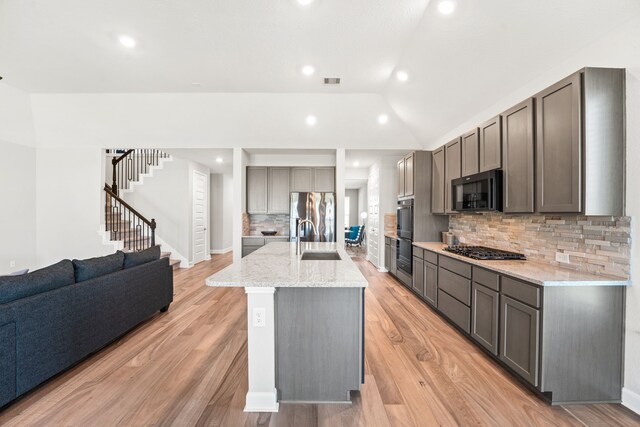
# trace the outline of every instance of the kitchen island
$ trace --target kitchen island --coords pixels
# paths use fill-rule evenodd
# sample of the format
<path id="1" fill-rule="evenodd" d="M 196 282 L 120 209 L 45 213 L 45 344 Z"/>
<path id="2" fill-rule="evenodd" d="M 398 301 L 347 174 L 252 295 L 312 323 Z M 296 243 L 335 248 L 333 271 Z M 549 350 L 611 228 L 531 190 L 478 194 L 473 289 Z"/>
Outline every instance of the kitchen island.
<path id="1" fill-rule="evenodd" d="M 249 388 L 246 399 L 245 412 L 278 412 L 279 402 L 339 402 L 350 403 L 350 392 L 361 388 L 364 370 L 364 290 L 368 282 L 345 251 L 334 243 L 321 243 L 311 242 L 302 244 L 302 255 L 296 255 L 296 243 L 273 242 L 268 244 L 207 279 L 207 286 L 226 287 L 244 287 L 247 295 Z"/>

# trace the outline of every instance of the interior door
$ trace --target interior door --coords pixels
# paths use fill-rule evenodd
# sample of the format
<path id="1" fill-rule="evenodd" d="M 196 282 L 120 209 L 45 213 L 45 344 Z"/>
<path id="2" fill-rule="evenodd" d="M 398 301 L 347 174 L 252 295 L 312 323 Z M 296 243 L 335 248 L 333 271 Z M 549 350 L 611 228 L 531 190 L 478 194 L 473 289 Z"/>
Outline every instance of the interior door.
<path id="1" fill-rule="evenodd" d="M 193 205 L 193 224 L 192 228 L 193 232 L 193 263 L 196 264 L 208 258 L 207 253 L 207 226 L 208 199 L 207 195 L 208 191 L 208 177 L 206 174 L 193 170 L 193 197 L 192 201 Z"/>

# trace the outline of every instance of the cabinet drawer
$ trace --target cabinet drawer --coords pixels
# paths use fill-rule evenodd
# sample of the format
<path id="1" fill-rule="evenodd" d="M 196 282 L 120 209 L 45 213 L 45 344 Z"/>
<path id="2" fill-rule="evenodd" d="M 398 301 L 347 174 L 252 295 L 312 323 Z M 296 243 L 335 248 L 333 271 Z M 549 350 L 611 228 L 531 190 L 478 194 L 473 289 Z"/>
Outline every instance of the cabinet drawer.
<path id="1" fill-rule="evenodd" d="M 445 268 L 450 271 L 465 277 L 469 279 L 471 278 L 471 265 L 454 259 L 446 256 L 439 256 L 439 266 Z"/>
<path id="2" fill-rule="evenodd" d="M 500 278 L 498 274 L 475 266 L 473 266 L 473 281 L 485 286 L 496 291 L 499 291 L 499 282 Z"/>
<path id="3" fill-rule="evenodd" d="M 530 284 L 506 277 L 502 277 L 502 293 L 524 303 L 536 308 L 540 308 L 540 288 Z"/>
<path id="4" fill-rule="evenodd" d="M 438 255 L 435 253 L 428 250 L 424 250 L 424 260 L 437 265 L 438 263 Z"/>
<path id="5" fill-rule="evenodd" d="M 418 258 L 420 259 L 424 259 L 424 250 L 421 248 L 414 246 L 413 247 L 413 256 Z"/>
<path id="6" fill-rule="evenodd" d="M 389 237 L 385 237 L 385 245 L 390 245 L 391 243 L 391 239 Z"/>
<path id="7" fill-rule="evenodd" d="M 438 273 L 438 287 L 465 304 L 469 306 L 471 302 L 471 281 L 465 278 L 440 267 Z"/>
<path id="8" fill-rule="evenodd" d="M 265 240 L 264 238 L 256 237 L 243 237 L 242 239 L 243 245 L 250 246 L 261 246 L 265 244 Z"/>
<path id="9" fill-rule="evenodd" d="M 454 323 L 468 333 L 470 332 L 470 308 L 461 303 L 441 290 L 438 290 L 438 309 Z"/>

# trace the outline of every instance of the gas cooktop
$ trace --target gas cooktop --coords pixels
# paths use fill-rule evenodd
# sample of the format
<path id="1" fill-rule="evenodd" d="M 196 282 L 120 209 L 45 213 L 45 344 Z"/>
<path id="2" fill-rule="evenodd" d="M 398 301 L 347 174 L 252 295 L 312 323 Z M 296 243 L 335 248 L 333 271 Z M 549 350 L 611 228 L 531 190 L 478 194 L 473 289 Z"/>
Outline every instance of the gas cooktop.
<path id="1" fill-rule="evenodd" d="M 481 246 L 455 245 L 446 247 L 444 250 L 459 255 L 468 257 L 473 259 L 484 260 L 526 260 L 526 258 L 523 254 L 495 249 Z"/>

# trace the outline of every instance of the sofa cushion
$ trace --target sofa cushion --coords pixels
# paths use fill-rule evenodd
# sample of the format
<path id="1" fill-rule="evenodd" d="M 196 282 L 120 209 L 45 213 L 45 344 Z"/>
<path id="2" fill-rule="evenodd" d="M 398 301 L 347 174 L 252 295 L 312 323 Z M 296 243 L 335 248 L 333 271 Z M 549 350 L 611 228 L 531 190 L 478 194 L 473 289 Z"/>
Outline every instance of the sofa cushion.
<path id="1" fill-rule="evenodd" d="M 73 259 L 73 264 L 75 272 L 75 278 L 76 282 L 80 282 L 88 280 L 114 272 L 123 269 L 124 259 L 124 255 L 121 251 L 117 251 L 115 254 L 82 260 Z"/>
<path id="2" fill-rule="evenodd" d="M 74 276 L 74 268 L 72 262 L 68 260 L 64 260 L 50 266 L 19 276 L 8 276 L 0 277 L 0 305 L 23 298 L 52 290 L 75 283 Z"/>
<path id="3" fill-rule="evenodd" d="M 160 247 L 161 246 L 157 245 L 138 252 L 129 252 L 124 254 L 124 268 L 128 268 L 143 264 L 149 262 L 157 260 L 160 258 Z"/>
<path id="4" fill-rule="evenodd" d="M 357 238 L 360 227 L 361 226 L 357 225 L 355 226 L 351 226 L 350 229 L 350 234 L 349 238 L 350 240 L 354 240 Z"/>

